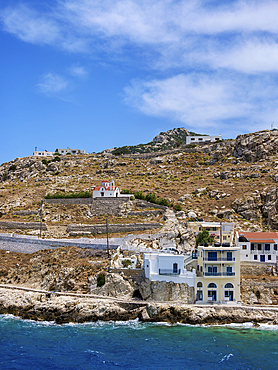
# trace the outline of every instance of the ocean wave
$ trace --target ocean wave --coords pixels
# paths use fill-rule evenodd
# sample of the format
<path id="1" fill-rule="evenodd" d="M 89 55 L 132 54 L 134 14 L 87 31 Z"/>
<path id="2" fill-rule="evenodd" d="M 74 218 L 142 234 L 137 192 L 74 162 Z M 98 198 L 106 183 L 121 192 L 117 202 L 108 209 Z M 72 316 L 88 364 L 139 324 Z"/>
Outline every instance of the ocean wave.
<path id="1" fill-rule="evenodd" d="M 76 323 L 74 322 L 66 323 L 62 324 L 58 324 L 53 321 L 39 321 L 28 319 L 22 319 L 21 317 L 15 316 L 11 314 L 0 314 L 0 321 L 12 320 L 21 321 L 25 323 L 29 323 L 36 326 L 45 326 L 82 327 L 90 327 L 95 329 L 99 328 L 101 329 L 105 327 L 116 330 L 119 328 L 125 327 L 136 330 L 143 330 L 151 326 L 170 327 L 177 327 L 210 328 L 228 328 L 248 329 L 259 330 L 274 331 L 278 331 L 278 325 L 269 324 L 265 323 L 258 323 L 250 322 L 240 323 L 218 324 L 189 324 L 185 323 L 151 322 L 141 322 L 138 318 L 133 320 L 121 321 L 103 321 L 99 320 L 95 322 Z"/>

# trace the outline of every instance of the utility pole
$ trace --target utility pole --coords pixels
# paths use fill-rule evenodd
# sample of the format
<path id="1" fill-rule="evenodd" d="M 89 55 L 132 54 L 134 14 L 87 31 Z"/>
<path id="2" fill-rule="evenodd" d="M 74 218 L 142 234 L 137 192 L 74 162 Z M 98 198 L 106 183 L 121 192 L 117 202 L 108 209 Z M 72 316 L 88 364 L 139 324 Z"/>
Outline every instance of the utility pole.
<path id="1" fill-rule="evenodd" d="M 108 226 L 108 221 L 106 217 L 106 226 L 107 240 L 107 252 L 108 258 L 110 258 L 109 247 L 109 241 Z"/>

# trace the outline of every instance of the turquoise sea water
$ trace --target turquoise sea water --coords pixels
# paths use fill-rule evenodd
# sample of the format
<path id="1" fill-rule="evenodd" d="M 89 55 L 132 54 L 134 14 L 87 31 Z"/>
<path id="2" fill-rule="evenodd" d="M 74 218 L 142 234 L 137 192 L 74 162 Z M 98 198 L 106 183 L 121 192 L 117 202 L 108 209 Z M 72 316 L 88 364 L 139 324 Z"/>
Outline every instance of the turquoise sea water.
<path id="1" fill-rule="evenodd" d="M 250 325 L 214 326 L 195 326 L 155 324 L 147 324 L 136 321 L 111 323 L 100 322 L 96 323 L 57 325 L 53 323 L 26 321 L 7 315 L 1 315 L 0 320 L 0 369 L 40 369 L 180 369 L 278 369 L 278 327 L 263 326 L 259 328 L 254 328 Z"/>

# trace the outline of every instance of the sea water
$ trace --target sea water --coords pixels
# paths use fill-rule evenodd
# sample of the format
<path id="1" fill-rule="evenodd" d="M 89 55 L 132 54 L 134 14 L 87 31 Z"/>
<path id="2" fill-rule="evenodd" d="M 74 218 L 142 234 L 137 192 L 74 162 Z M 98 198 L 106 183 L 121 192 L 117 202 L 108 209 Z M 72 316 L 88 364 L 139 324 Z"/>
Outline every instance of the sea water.
<path id="1" fill-rule="evenodd" d="M 80 324 L 69 324 L 59 325 L 52 323 L 23 320 L 10 315 L 0 315 L 0 368 L 25 370 L 38 369 L 180 369 L 274 369 L 278 369 L 278 327 L 265 325 L 255 328 L 250 324 L 240 325 L 210 326 L 168 325 L 164 323 L 142 323 L 138 321 L 120 322 L 103 322 Z"/>

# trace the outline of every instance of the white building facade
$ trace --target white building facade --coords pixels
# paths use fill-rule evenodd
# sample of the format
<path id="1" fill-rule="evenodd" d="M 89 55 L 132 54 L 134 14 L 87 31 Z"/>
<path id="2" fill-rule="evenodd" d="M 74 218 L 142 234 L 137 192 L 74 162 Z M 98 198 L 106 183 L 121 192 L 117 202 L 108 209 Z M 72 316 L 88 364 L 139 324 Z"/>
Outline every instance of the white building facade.
<path id="1" fill-rule="evenodd" d="M 150 253 L 144 253 L 144 265 L 145 275 L 149 280 L 154 281 L 161 281 L 179 283 L 185 283 L 189 285 L 187 286 L 193 287 L 195 286 L 196 270 L 192 268 L 192 271 L 186 271 L 184 264 L 184 255 L 179 255 L 160 252 L 154 252 Z"/>
<path id="2" fill-rule="evenodd" d="M 216 136 L 202 135 L 204 136 L 199 135 L 201 136 L 186 136 L 186 145 L 191 144 L 201 144 L 207 142 L 216 142 L 223 139 L 221 135 Z"/>
<path id="3" fill-rule="evenodd" d="M 276 264 L 277 260 L 278 233 L 274 232 L 246 232 L 242 231 L 236 233 L 236 245 L 240 250 L 240 258 L 242 262 L 250 262 L 270 264 Z"/>

